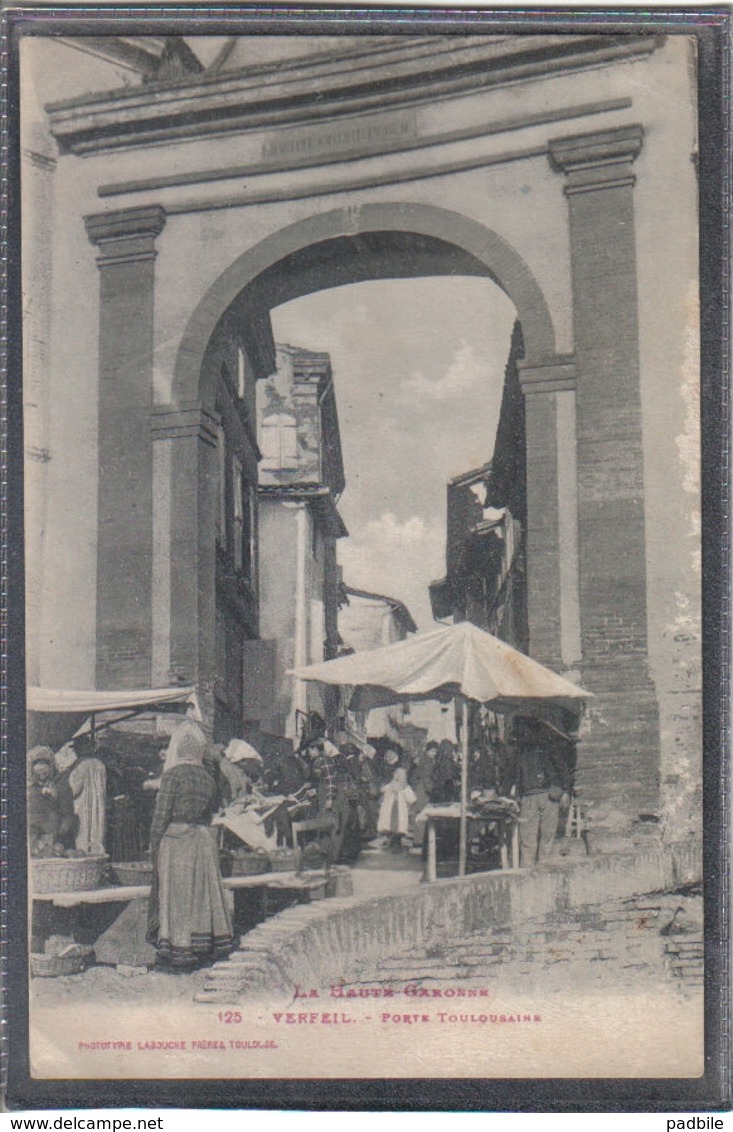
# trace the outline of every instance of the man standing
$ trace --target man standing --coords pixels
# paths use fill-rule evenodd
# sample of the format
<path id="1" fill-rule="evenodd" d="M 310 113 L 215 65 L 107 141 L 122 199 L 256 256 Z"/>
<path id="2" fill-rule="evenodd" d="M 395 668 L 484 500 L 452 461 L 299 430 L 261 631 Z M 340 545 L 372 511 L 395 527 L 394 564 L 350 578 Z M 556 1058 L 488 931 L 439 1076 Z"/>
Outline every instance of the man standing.
<path id="1" fill-rule="evenodd" d="M 523 868 L 552 856 L 561 812 L 569 807 L 572 793 L 575 764 L 575 740 L 572 732 L 562 731 L 544 720 L 515 719 L 514 740 L 517 750 L 521 804 L 519 827 L 520 861 Z"/>
<path id="2" fill-rule="evenodd" d="M 359 855 L 361 844 L 361 836 L 357 808 L 357 787 L 350 773 L 348 763 L 337 747 L 328 740 L 318 740 L 310 746 L 314 752 L 313 773 L 318 786 L 319 816 L 331 815 L 336 822 L 332 842 L 334 861 L 350 863 Z"/>

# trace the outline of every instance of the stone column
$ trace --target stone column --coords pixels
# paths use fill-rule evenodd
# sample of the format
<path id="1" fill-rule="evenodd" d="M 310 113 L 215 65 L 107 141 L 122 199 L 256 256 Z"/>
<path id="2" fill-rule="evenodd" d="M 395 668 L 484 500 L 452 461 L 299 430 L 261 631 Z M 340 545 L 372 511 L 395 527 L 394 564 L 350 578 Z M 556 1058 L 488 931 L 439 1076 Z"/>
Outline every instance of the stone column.
<path id="1" fill-rule="evenodd" d="M 638 331 L 638 303 L 633 191 L 635 180 L 633 164 L 643 145 L 642 127 L 631 126 L 551 141 L 550 162 L 564 174 L 569 213 L 575 341 L 581 644 L 583 684 L 595 693 L 592 733 L 582 746 L 577 777 L 584 797 L 594 802 L 597 824 L 624 830 L 643 812 L 656 812 L 659 802 L 659 743 L 657 702 L 647 667 L 646 583 L 643 468 Z"/>
<path id="2" fill-rule="evenodd" d="M 196 684 L 205 720 L 212 725 L 214 709 L 216 598 L 216 557 L 215 520 L 217 509 L 218 464 L 217 459 L 217 418 L 197 403 L 180 406 L 156 406 L 152 414 L 153 465 L 155 490 L 153 512 L 153 570 L 152 669 L 155 682 L 165 685 L 176 682 Z"/>
<path id="3" fill-rule="evenodd" d="M 96 677 L 99 688 L 130 688 L 151 685 L 152 625 L 152 456 L 149 421 L 152 400 L 154 276 L 155 240 L 165 224 L 165 211 L 158 205 L 89 216 L 85 220 L 89 240 L 100 249 L 97 260 L 100 271 L 97 597 L 97 644 Z"/>
<path id="4" fill-rule="evenodd" d="M 530 655 L 559 672 L 575 668 L 580 660 L 578 549 L 578 516 L 575 433 L 575 373 L 573 357 L 559 356 L 543 360 L 519 362 L 518 369 L 525 400 L 527 464 L 527 594 Z"/>

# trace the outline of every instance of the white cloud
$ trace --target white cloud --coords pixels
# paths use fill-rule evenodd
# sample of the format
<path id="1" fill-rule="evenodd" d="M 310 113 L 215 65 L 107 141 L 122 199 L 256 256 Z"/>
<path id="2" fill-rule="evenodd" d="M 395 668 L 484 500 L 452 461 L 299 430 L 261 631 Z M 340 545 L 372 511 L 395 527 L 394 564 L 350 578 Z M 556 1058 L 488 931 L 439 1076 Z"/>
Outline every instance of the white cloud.
<path id="1" fill-rule="evenodd" d="M 470 343 L 463 341 L 455 354 L 452 362 L 443 376 L 436 378 L 426 377 L 422 371 L 418 370 L 404 383 L 398 397 L 402 401 L 411 400 L 415 397 L 439 402 L 448 400 L 476 387 L 481 382 L 486 382 L 487 374 L 487 363 L 478 357 Z"/>
<path id="2" fill-rule="evenodd" d="M 358 534 L 339 543 L 339 560 L 343 568 L 344 582 L 354 587 L 391 596 L 404 601 L 417 623 L 422 627 L 429 626 L 432 621 L 428 593 L 428 582 L 444 573 L 445 541 L 445 529 L 435 520 L 427 520 L 420 516 L 413 516 L 402 522 L 391 512 L 385 512 L 379 518 L 369 520 Z"/>

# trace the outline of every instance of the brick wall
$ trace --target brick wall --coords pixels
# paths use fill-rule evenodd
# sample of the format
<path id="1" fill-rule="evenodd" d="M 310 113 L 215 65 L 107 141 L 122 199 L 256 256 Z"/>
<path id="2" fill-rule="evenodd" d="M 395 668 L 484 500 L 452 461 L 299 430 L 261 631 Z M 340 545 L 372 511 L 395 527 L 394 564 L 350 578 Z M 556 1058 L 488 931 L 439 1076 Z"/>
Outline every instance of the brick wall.
<path id="1" fill-rule="evenodd" d="M 701 846 L 691 841 L 662 850 L 655 846 L 632 853 L 553 863 L 531 871 L 499 872 L 437 882 L 387 896 L 370 898 L 344 897 L 289 909 L 244 936 L 239 951 L 214 967 L 197 1001 L 233 1002 L 265 992 L 291 993 L 294 985 L 326 986 L 334 982 L 358 982 L 376 978 L 384 958 L 416 946 L 437 945 L 453 936 L 501 926 L 514 927 L 536 917 L 563 910 L 665 890 L 699 881 L 701 874 Z"/>

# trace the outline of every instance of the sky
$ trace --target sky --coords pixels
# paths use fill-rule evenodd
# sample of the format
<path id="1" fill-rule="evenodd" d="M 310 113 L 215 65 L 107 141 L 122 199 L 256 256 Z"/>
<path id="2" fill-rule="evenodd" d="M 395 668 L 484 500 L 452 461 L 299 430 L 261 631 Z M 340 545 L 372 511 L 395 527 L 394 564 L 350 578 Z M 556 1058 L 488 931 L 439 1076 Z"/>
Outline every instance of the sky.
<path id="1" fill-rule="evenodd" d="M 445 574 L 446 485 L 449 478 L 485 463 L 491 457 L 515 311 L 512 303 L 493 282 L 480 278 L 444 277 L 438 278 L 365 282 L 316 293 L 281 306 L 271 313 L 276 342 L 330 353 L 334 375 L 347 486 L 339 508 L 351 535 L 337 544 L 346 583 L 404 600 L 420 628 L 433 627 L 427 588 L 430 581 Z"/>

